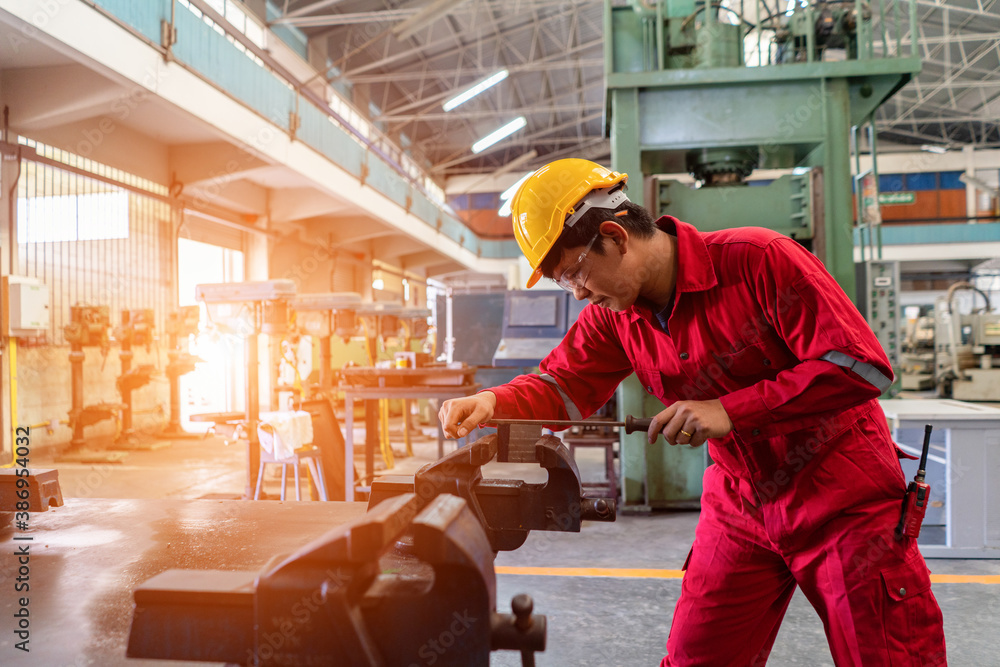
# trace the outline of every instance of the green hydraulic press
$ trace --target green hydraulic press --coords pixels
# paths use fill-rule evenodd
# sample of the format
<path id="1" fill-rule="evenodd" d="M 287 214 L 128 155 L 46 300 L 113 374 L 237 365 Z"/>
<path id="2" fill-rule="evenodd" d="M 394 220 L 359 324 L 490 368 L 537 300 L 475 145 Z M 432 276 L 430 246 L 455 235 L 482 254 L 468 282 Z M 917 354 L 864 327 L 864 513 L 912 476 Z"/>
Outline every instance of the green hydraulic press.
<path id="1" fill-rule="evenodd" d="M 609 131 L 613 169 L 629 173 L 630 197 L 658 213 L 672 215 L 706 231 L 741 226 L 765 226 L 792 237 L 814 252 L 852 298 L 855 289 L 850 133 L 871 120 L 873 112 L 918 73 L 916 0 L 831 1 L 827 0 L 724 0 L 708 3 L 703 0 L 605 0 L 605 58 Z M 698 504 L 707 457 L 706 448 L 671 447 L 660 441 L 649 447 L 642 436 L 621 434 L 622 511 Z M 662 408 L 632 376 L 620 386 L 618 406 L 621 415 L 651 416 Z M 748 186 L 748 178 L 755 169 L 777 170 L 769 185 Z M 685 182 L 656 175 L 688 173 L 696 185 Z"/>

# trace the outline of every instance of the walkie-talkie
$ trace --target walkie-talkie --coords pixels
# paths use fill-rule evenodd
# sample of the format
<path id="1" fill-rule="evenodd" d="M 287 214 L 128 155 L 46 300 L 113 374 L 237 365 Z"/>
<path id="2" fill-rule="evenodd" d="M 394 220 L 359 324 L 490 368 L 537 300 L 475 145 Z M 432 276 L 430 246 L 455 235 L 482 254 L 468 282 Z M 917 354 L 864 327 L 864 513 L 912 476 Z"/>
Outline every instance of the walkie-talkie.
<path id="1" fill-rule="evenodd" d="M 896 537 L 900 539 L 905 536 L 914 538 L 918 538 L 929 500 L 930 486 L 924 482 L 926 471 L 926 466 L 932 429 L 932 425 L 928 424 L 925 427 L 923 446 L 918 470 L 914 480 L 910 482 L 904 496 L 901 517 L 896 529 Z"/>

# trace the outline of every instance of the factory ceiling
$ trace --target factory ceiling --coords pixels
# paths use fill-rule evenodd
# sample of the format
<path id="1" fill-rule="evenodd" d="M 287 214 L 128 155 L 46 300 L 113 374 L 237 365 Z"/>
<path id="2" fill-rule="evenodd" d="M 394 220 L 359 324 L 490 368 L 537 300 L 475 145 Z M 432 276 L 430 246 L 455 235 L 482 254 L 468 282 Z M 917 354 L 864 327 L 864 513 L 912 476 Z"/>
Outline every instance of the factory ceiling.
<path id="1" fill-rule="evenodd" d="M 495 173 L 514 162 L 520 171 L 562 156 L 581 156 L 604 161 L 611 155 L 604 133 L 603 0 L 287 0 L 276 2 L 283 13 L 270 23 L 293 25 L 310 35 L 313 64 L 327 65 L 326 77 L 334 84 L 350 84 L 356 104 L 370 102 L 368 112 L 379 127 L 411 149 L 439 180 L 456 174 Z M 876 121 L 881 137 L 898 143 L 1000 146 L 1000 8 L 997 0 L 917 0 L 923 72 L 879 110 Z M 510 72 L 507 80 L 452 111 L 444 112 L 442 102 L 503 68 Z M 527 123 L 522 131 L 482 152 L 473 154 L 472 143 L 522 115 Z M 894 53 L 898 41 L 887 18 L 885 48 L 877 37 L 875 50 Z M 894 16 L 896 0 L 885 0 L 885 17 Z M 910 34 L 899 35 L 903 51 L 909 50 Z"/>
<path id="2" fill-rule="evenodd" d="M 999 0 L 917 0 L 920 53 L 923 63 L 922 73 L 878 111 L 877 124 L 882 136 L 905 143 L 933 143 L 954 147 L 971 144 L 982 147 L 1000 145 L 1000 13 Z"/>

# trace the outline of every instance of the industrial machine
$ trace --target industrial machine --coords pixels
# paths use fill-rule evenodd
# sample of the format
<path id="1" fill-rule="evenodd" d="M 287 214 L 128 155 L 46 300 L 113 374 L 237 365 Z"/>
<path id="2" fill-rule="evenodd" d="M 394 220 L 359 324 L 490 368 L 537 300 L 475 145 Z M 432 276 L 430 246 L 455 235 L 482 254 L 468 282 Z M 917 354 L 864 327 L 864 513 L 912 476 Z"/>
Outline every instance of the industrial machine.
<path id="1" fill-rule="evenodd" d="M 935 305 L 935 377 L 939 395 L 967 401 L 1000 401 L 1000 356 L 994 368 L 994 355 L 1000 355 L 1000 313 L 991 312 L 989 296 L 968 282 L 960 282 L 951 286 L 946 295 L 937 299 Z M 982 296 L 985 301 L 984 308 L 975 308 L 968 314 L 959 313 L 954 296 L 960 290 L 970 290 Z"/>
<path id="2" fill-rule="evenodd" d="M 493 357 L 493 365 L 497 367 L 534 367 L 558 345 L 587 303 L 576 299 L 571 295 L 560 290 L 540 291 L 509 291 L 505 293 L 502 326 L 502 335 Z"/>
<path id="3" fill-rule="evenodd" d="M 408 349 L 415 343 L 425 341 L 429 333 L 429 319 L 432 314 L 430 309 L 418 307 L 404 307 L 399 315 L 404 325 L 406 333 L 406 345 Z"/>
<path id="4" fill-rule="evenodd" d="M 260 459 L 259 444 L 257 429 L 259 422 L 259 333 L 283 335 L 288 329 L 289 305 L 296 295 L 295 283 L 290 280 L 279 279 L 267 281 L 232 283 L 200 284 L 196 286 L 196 299 L 209 305 L 209 313 L 215 322 L 222 320 L 237 335 L 245 338 L 247 371 L 245 423 L 249 450 L 248 474 L 244 497 L 253 499 Z M 232 305 L 240 306 L 246 310 L 232 312 Z"/>
<path id="5" fill-rule="evenodd" d="M 795 238 L 817 255 L 849 295 L 855 294 L 851 145 L 877 108 L 921 70 L 915 39 L 907 52 L 899 47 L 903 34 L 916 35 L 916 3 L 911 0 L 904 15 L 898 2 L 888 10 L 885 2 L 852 3 L 805 0 L 775 10 L 759 1 L 728 5 L 683 0 L 635 1 L 626 4 L 605 0 L 606 80 L 613 169 L 629 173 L 629 197 L 660 214 L 671 214 L 705 231 L 749 225 L 767 226 Z M 701 477 L 707 463 L 705 449 L 647 446 L 642 436 L 623 437 L 621 455 L 624 510 L 697 504 L 701 493 Z M 630 377 L 619 391 L 619 414 L 652 415 L 663 406 L 647 397 L 639 382 Z M 695 188 L 674 178 L 658 180 L 655 175 L 686 173 L 695 180 Z M 751 183 L 756 169 L 769 169 L 770 184 Z M 881 16 L 880 48 L 876 51 L 872 15 Z M 890 38 L 895 40 L 895 50 L 884 47 Z M 874 132 L 868 136 L 874 154 Z"/>
<path id="6" fill-rule="evenodd" d="M 170 388 L 170 402 L 168 422 L 159 437 L 172 438 L 201 437 L 187 432 L 181 426 L 181 410 L 180 377 L 193 371 L 196 364 L 204 360 L 188 353 L 187 348 L 189 336 L 198 334 L 201 309 L 197 306 L 185 306 L 168 314 L 166 328 L 168 336 L 168 363 L 165 369 Z"/>
<path id="7" fill-rule="evenodd" d="M 110 348 L 110 312 L 108 306 L 93 306 L 79 304 L 70 308 L 70 323 L 64 327 L 64 335 L 71 348 L 69 356 L 71 367 L 71 409 L 69 413 L 69 424 L 72 431 L 72 437 L 69 449 L 61 454 L 61 459 L 74 458 L 87 455 L 85 451 L 84 428 L 108 419 L 117 418 L 123 408 L 121 404 L 103 403 L 84 406 L 84 380 L 83 365 L 85 358 L 84 347 L 99 347 L 102 357 L 106 358 Z"/>
<path id="8" fill-rule="evenodd" d="M 330 391 L 334 385 L 331 351 L 331 342 L 333 337 L 339 337 L 346 341 L 358 333 L 359 328 L 357 313 L 362 304 L 362 296 L 356 293 L 314 293 L 299 295 L 295 300 L 292 307 L 296 314 L 296 323 L 300 332 L 314 337 L 318 340 L 320 353 L 319 384 L 321 390 Z"/>
<path id="9" fill-rule="evenodd" d="M 900 380 L 902 390 L 917 391 L 935 388 L 935 317 L 933 313 L 927 314 L 922 312 L 918 317 L 907 323 L 902 343 Z"/>
<path id="10" fill-rule="evenodd" d="M 401 317 L 403 310 L 403 306 L 397 303 L 376 302 L 363 305 L 357 312 L 358 316 L 364 318 L 369 324 L 367 336 L 371 339 L 380 338 L 384 339 L 405 336 L 405 331 L 402 326 Z"/>
<path id="11" fill-rule="evenodd" d="M 115 444 L 116 448 L 135 449 L 140 447 L 133 427 L 133 405 L 132 392 L 150 383 L 155 372 L 155 366 L 151 364 L 141 364 L 133 369 L 132 362 L 134 357 L 133 346 L 144 346 L 148 352 L 154 340 L 155 318 L 153 309 L 134 309 L 121 311 L 121 325 L 114 329 L 114 338 L 119 344 L 119 358 L 121 365 L 121 373 L 115 382 L 122 398 L 121 429 Z M 151 447 L 148 443 L 140 446 L 146 450 Z"/>
<path id="12" fill-rule="evenodd" d="M 654 211 L 675 216 L 705 230 L 752 225 L 769 227 L 798 239 L 819 256 L 848 294 L 854 294 L 851 175 L 849 139 L 887 99 L 921 69 L 915 41 L 906 55 L 897 48 L 876 58 L 871 15 L 877 11 L 883 16 L 882 29 L 899 40 L 903 33 L 915 34 L 915 4 L 910 1 L 908 17 L 886 12 L 880 1 L 871 4 L 806 0 L 774 14 L 764 2 L 742 3 L 738 9 L 688 0 L 668 0 L 647 4 L 639 0 L 623 5 L 606 2 L 609 130 L 612 136 L 612 167 L 630 174 L 631 199 L 648 203 Z M 694 178 L 699 188 L 672 180 L 654 181 L 652 192 L 642 175 L 686 173 Z M 767 185 L 747 185 L 754 169 L 770 169 L 782 174 Z"/>
<path id="13" fill-rule="evenodd" d="M 885 393 L 891 396 L 897 394 L 900 387 L 902 338 L 901 313 L 899 302 L 900 292 L 900 269 L 898 261 L 876 260 L 869 260 L 857 265 L 858 282 L 857 305 L 859 310 L 871 327 L 887 356 L 896 376 L 894 383 Z"/>

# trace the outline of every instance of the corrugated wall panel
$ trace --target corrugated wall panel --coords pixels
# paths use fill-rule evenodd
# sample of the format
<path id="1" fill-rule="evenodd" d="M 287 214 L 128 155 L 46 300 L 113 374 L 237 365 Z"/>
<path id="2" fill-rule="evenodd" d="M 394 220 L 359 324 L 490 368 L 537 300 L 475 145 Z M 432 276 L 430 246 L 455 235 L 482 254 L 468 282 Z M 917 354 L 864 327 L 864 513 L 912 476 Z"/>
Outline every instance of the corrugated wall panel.
<path id="1" fill-rule="evenodd" d="M 112 325 L 119 324 L 122 309 L 151 308 L 155 310 L 157 327 L 162 332 L 166 314 L 172 306 L 173 262 L 170 244 L 170 207 L 163 202 L 71 171 L 24 159 L 18 187 L 18 274 L 41 279 L 49 287 L 51 323 L 48 339 L 55 344 L 65 344 L 63 329 L 70 321 L 70 307 L 77 304 L 106 305 L 110 308 Z"/>

